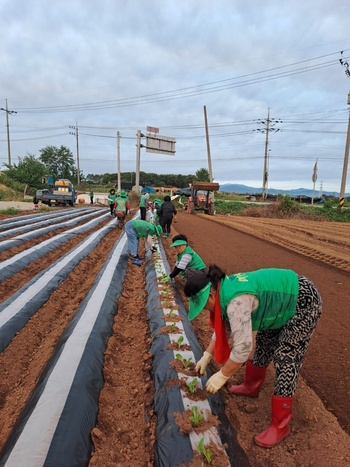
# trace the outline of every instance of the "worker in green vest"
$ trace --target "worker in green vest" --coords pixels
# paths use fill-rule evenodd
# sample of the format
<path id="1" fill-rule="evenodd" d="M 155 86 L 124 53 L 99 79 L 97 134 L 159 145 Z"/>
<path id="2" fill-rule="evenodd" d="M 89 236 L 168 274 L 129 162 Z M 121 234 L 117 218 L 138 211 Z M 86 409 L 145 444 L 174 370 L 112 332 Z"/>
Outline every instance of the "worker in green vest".
<path id="1" fill-rule="evenodd" d="M 172 271 L 168 276 L 163 279 L 163 283 L 175 278 L 179 273 L 183 278 L 189 274 L 193 271 L 199 270 L 203 271 L 206 270 L 206 266 L 202 259 L 188 244 L 187 237 L 183 234 L 179 234 L 173 237 L 173 242 L 170 246 L 170 248 L 174 248 L 176 252 L 176 263 Z"/>
<path id="2" fill-rule="evenodd" d="M 146 214 L 149 195 L 148 193 L 144 193 L 146 194 L 142 194 L 139 201 L 140 217 L 141 220 L 146 220 Z"/>
<path id="3" fill-rule="evenodd" d="M 139 242 L 141 238 L 144 238 L 151 252 L 154 253 L 157 251 L 153 241 L 153 237 L 159 237 L 162 232 L 161 226 L 152 224 L 146 221 L 137 219 L 132 219 L 125 223 L 125 232 L 127 237 L 129 253 L 135 265 L 142 266 L 142 262 L 140 258 L 138 253 L 139 247 Z"/>
<path id="4" fill-rule="evenodd" d="M 257 397 L 266 375 L 267 368 L 273 361 L 275 372 L 275 384 L 271 402 L 272 420 L 270 426 L 254 438 L 255 443 L 262 447 L 270 448 L 277 444 L 290 434 L 289 424 L 292 414 L 292 403 L 305 353 L 322 311 L 322 299 L 314 284 L 307 278 L 291 270 L 273 268 L 235 274 L 228 276 L 218 265 L 211 265 L 207 273 L 198 271 L 187 278 L 184 291 L 189 301 L 188 319 L 193 320 L 204 309 L 209 311 L 211 324 L 214 330 L 212 339 L 202 357 L 197 363 L 196 370 L 202 375 L 213 357 L 223 367 L 208 379 L 205 387 L 209 393 L 215 393 L 246 363 L 245 378 L 243 384 L 230 386 L 228 390 L 231 394 Z M 252 360 L 248 360 L 253 347 L 253 331 L 257 331 L 255 352 Z M 228 325 L 230 329 L 233 343 L 231 349 L 228 344 L 226 330 Z"/>
<path id="5" fill-rule="evenodd" d="M 126 190 L 121 190 L 120 194 L 116 196 L 116 204 L 117 202 L 116 208 L 117 212 L 121 212 L 126 216 L 130 210 L 130 207 L 127 194 L 125 191 Z"/>
<path id="6" fill-rule="evenodd" d="M 110 214 L 115 216 L 116 199 L 117 197 L 114 187 L 109 192 L 107 199 L 108 203 L 110 207 Z"/>

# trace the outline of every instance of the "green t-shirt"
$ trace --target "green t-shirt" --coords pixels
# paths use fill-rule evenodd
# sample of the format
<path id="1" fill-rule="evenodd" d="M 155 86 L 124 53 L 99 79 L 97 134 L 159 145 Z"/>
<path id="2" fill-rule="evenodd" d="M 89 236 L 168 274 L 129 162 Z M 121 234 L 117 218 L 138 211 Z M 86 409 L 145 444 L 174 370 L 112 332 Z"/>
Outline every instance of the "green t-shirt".
<path id="1" fill-rule="evenodd" d="M 136 234 L 137 238 L 147 238 L 149 234 L 150 236 L 156 235 L 156 229 L 155 225 L 143 220 L 136 219 L 132 221 L 133 228 Z"/>
<path id="2" fill-rule="evenodd" d="M 114 194 L 109 193 L 108 196 L 108 203 L 110 204 L 114 204 L 117 198 L 117 196 L 118 195 Z"/>
<path id="3" fill-rule="evenodd" d="M 141 195 L 139 205 L 139 207 L 146 207 L 147 197 L 145 195 Z"/>
<path id="4" fill-rule="evenodd" d="M 226 276 L 220 283 L 220 302 L 222 309 L 223 316 L 227 319 L 226 309 L 230 301 L 239 295 L 248 294 L 254 294 L 258 299 L 259 303 L 258 307 L 252 314 L 252 331 L 258 330 L 277 329 L 281 327 L 295 314 L 299 289 L 298 276 L 295 272 L 291 270 L 271 268 L 272 269 L 262 269 L 255 271 L 235 274 L 230 276 Z"/>

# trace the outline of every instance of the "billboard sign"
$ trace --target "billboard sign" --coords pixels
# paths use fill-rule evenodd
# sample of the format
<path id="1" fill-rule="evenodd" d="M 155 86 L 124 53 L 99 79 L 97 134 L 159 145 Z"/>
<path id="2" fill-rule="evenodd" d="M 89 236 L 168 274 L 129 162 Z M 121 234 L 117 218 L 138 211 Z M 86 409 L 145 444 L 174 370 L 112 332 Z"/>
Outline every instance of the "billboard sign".
<path id="1" fill-rule="evenodd" d="M 170 155 L 175 155 L 175 149 L 176 139 L 170 137 L 158 135 L 146 135 L 146 142 L 145 149 L 146 147 L 146 152 L 167 154 Z"/>

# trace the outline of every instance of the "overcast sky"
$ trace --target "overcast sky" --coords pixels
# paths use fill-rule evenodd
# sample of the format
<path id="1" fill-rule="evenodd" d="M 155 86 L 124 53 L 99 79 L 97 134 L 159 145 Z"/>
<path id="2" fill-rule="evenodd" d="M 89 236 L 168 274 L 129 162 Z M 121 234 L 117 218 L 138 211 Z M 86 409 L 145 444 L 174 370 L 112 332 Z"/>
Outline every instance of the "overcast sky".
<path id="1" fill-rule="evenodd" d="M 312 176 L 315 163 L 318 158 L 316 190 L 339 192 L 343 168 L 348 119 L 347 95 L 350 89 L 350 79 L 338 59 L 350 60 L 349 0 L 290 0 L 286 1 L 236 0 L 0 0 L 0 106 L 16 113 L 8 114 L 12 164 L 30 153 L 38 157 L 41 149 L 49 145 L 69 147 L 76 158 L 76 139 L 69 127 L 78 125 L 80 168 L 84 175 L 99 173 L 117 173 L 117 130 L 120 134 L 121 172 L 136 171 L 136 132 L 150 126 L 159 128 L 159 134 L 177 139 L 175 156 L 153 154 L 141 149 L 141 172 L 193 174 L 202 167 L 208 167 L 204 106 L 207 114 L 213 177 L 219 183 L 229 182 L 262 187 L 268 112 L 271 120 L 268 135 L 268 186 L 272 188 L 313 188 Z M 0 111 L 0 165 L 8 162 L 6 111 Z"/>

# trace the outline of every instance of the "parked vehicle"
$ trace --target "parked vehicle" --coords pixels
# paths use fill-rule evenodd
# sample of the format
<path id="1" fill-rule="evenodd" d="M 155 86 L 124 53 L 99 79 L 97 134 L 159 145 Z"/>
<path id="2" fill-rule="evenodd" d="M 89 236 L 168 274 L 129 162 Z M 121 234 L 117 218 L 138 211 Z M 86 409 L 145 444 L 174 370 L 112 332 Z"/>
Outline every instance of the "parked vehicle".
<path id="1" fill-rule="evenodd" d="M 174 195 L 186 196 L 187 197 L 191 196 L 192 192 L 192 188 L 190 187 L 184 187 L 186 188 L 181 188 L 174 191 L 173 194 Z"/>
<path id="2" fill-rule="evenodd" d="M 77 196 L 71 181 L 66 179 L 59 179 L 54 182 L 52 187 L 48 189 L 37 190 L 35 195 L 33 199 L 34 204 L 38 204 L 40 202 L 46 205 L 50 206 L 53 204 L 63 206 L 73 206 L 76 202 Z"/>

